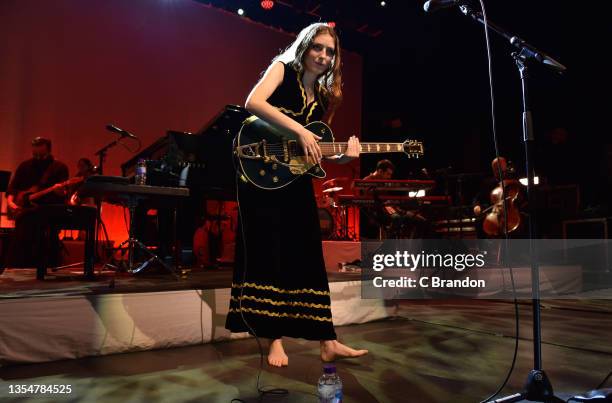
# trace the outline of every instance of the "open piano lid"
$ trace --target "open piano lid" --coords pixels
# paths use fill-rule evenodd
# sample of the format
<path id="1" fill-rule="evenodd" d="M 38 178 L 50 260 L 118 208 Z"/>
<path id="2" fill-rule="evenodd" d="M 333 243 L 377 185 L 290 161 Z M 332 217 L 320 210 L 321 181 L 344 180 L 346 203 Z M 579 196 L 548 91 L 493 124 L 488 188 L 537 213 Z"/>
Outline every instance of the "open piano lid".
<path id="1" fill-rule="evenodd" d="M 244 119 L 250 115 L 244 108 L 236 105 L 227 105 L 211 119 L 195 134 L 170 130 L 166 134 L 122 165 L 122 170 L 124 177 L 133 174 L 138 160 L 142 158 L 149 161 L 153 171 L 159 173 L 165 173 L 167 178 L 172 178 L 174 182 L 163 183 L 163 179 L 157 181 L 156 185 L 175 186 L 181 173 L 186 166 L 190 167 L 186 185 L 196 193 L 204 193 L 207 198 L 224 199 L 230 200 L 235 198 L 235 170 L 233 160 L 233 139 L 238 132 Z M 147 172 L 149 179 L 153 172 Z"/>

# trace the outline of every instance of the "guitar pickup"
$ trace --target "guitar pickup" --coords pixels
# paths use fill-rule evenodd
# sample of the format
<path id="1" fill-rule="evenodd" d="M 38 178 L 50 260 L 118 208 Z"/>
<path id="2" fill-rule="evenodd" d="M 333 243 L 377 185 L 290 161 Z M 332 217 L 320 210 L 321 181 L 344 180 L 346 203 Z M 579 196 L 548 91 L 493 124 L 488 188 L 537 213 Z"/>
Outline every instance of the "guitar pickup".
<path id="1" fill-rule="evenodd" d="M 290 140 L 288 141 L 284 140 L 283 143 L 283 161 L 287 163 L 290 161 L 290 150 L 289 152 L 292 143 L 296 143 L 296 141 L 294 140 Z"/>
<path id="2" fill-rule="evenodd" d="M 297 140 L 290 140 L 286 142 L 284 142 L 284 157 L 286 162 L 288 162 L 293 158 L 299 156 L 299 151 L 300 149 Z"/>

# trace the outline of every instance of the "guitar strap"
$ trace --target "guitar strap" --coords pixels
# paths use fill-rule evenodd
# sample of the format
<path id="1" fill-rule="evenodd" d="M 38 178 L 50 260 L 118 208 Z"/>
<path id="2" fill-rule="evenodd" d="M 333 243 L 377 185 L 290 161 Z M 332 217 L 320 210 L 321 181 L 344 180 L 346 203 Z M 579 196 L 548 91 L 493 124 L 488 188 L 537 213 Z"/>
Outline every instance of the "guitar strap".
<path id="1" fill-rule="evenodd" d="M 42 190 L 42 189 L 47 188 L 53 185 L 54 184 L 49 184 L 49 180 L 51 175 L 53 174 L 52 168 L 54 165 L 55 160 L 53 159 L 41 177 L 37 184 L 36 184 L 38 188 Z"/>

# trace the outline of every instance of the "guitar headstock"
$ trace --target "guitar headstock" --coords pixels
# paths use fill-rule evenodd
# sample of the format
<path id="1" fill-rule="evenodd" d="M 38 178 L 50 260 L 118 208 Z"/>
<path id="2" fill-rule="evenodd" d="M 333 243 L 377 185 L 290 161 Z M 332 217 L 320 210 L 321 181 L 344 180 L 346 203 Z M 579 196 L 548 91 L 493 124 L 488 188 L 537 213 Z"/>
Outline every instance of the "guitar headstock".
<path id="1" fill-rule="evenodd" d="M 424 149 L 422 141 L 411 140 L 407 140 L 403 142 L 403 152 L 410 158 L 418 158 L 424 156 Z"/>

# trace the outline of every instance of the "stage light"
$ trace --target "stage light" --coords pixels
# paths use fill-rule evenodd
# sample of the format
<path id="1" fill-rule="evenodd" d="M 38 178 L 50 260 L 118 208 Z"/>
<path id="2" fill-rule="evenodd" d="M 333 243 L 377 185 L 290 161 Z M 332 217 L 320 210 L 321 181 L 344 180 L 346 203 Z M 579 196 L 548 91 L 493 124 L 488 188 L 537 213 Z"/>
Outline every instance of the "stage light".
<path id="1" fill-rule="evenodd" d="M 385 7 L 387 3 L 385 1 L 381 1 L 380 4 L 381 7 Z"/>
<path id="2" fill-rule="evenodd" d="M 240 7 L 237 11 L 238 15 L 243 16 L 245 13 L 243 9 L 241 8 Z"/>
<path id="3" fill-rule="evenodd" d="M 332 21 L 328 22 L 327 21 L 327 25 L 332 28 L 335 28 L 336 27 L 336 23 Z"/>
<path id="4" fill-rule="evenodd" d="M 272 9 L 274 5 L 274 1 L 272 0 L 262 0 L 260 4 L 263 9 L 268 10 Z"/>
<path id="5" fill-rule="evenodd" d="M 524 177 L 526 178 L 520 178 L 519 181 L 522 185 L 527 186 L 528 182 L 528 178 Z M 534 176 L 534 185 L 538 185 L 539 183 L 539 178 L 538 176 Z"/>

